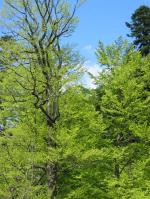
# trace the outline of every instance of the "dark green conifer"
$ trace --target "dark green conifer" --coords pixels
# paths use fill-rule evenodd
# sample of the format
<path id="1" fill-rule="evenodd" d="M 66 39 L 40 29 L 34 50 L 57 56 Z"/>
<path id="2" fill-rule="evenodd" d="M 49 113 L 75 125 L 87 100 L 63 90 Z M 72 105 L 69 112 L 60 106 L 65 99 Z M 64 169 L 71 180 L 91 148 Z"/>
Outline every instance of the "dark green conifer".
<path id="1" fill-rule="evenodd" d="M 142 5 L 137 9 L 135 11 L 132 15 L 131 17 L 131 21 L 130 23 L 126 22 L 127 27 L 130 28 L 131 34 L 127 35 L 130 37 L 132 37 L 134 38 L 134 42 L 133 43 L 137 49 L 141 51 L 142 55 L 145 56 L 149 54 L 150 52 L 150 8 L 147 6 Z"/>

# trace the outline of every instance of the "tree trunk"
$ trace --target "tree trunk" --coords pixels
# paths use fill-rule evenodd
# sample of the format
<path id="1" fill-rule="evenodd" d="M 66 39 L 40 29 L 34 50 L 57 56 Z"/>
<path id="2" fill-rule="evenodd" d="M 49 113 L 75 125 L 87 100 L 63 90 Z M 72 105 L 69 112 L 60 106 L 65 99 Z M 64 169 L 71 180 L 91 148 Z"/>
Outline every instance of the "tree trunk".
<path id="1" fill-rule="evenodd" d="M 50 199 L 55 199 L 56 197 L 57 173 L 57 164 L 55 160 L 50 161 L 52 162 L 47 163 L 46 172 L 47 170 L 47 182 L 49 190 L 49 194 L 48 195 Z M 47 125 L 51 128 L 53 129 L 54 127 L 54 125 L 59 115 L 58 116 L 59 111 L 58 98 L 53 98 L 55 99 L 50 99 L 52 100 L 47 103 L 47 112 L 50 117 L 52 120 L 50 121 L 49 122 L 47 118 Z M 52 134 L 48 139 L 48 147 L 50 147 L 54 149 L 56 149 L 57 145 L 55 139 L 55 134 L 54 136 L 53 131 L 52 129 Z"/>
<path id="2" fill-rule="evenodd" d="M 51 199 L 55 199 L 56 193 L 56 182 L 57 172 L 56 163 L 50 163 L 48 164 L 47 165 L 47 169 L 46 167 L 47 173 L 47 181 L 49 190 L 48 195 L 50 198 Z"/>

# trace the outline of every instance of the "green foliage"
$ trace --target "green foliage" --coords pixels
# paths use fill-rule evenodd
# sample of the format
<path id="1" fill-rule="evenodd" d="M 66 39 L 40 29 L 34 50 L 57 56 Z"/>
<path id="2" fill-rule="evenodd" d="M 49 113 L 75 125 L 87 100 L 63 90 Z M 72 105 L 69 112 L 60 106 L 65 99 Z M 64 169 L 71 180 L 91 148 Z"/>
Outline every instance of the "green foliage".
<path id="1" fill-rule="evenodd" d="M 127 40 L 123 40 L 123 39 L 124 38 L 120 37 L 111 45 L 109 45 L 105 47 L 103 43 L 101 42 L 99 42 L 98 47 L 96 51 L 96 54 L 98 62 L 103 66 L 108 67 L 106 68 L 111 69 L 112 67 L 120 65 L 123 61 L 125 62 L 127 61 L 130 54 L 133 49 L 134 48 L 130 45 L 129 44 Z"/>
<path id="2" fill-rule="evenodd" d="M 95 90 L 87 89 L 78 84 L 83 73 L 81 56 L 68 46 L 61 46 L 59 35 L 65 35 L 72 32 L 76 20 L 70 12 L 71 7 L 67 2 L 62 0 L 52 6 L 52 18 L 49 23 L 40 18 L 47 17 L 47 3 L 40 7 L 41 1 L 32 7 L 34 1 L 28 1 L 29 4 L 23 4 L 27 1 L 16 1 L 21 19 L 26 22 L 26 26 L 18 33 L 22 36 L 28 36 L 26 44 L 7 36 L 0 39 L 0 62 L 2 66 L 0 70 L 0 122 L 4 128 L 0 130 L 0 198 L 7 199 L 92 199 L 115 199 L 119 198 L 126 199 L 148 199 L 150 195 L 150 148 L 150 106 L 150 56 L 143 57 L 126 41 L 120 38 L 111 45 L 106 47 L 100 42 L 96 52 L 98 62 L 104 68 L 96 80 L 97 87 Z M 24 8 L 27 15 L 24 19 L 21 12 Z M 74 9 L 80 5 L 78 0 Z M 38 11 L 37 18 L 33 18 Z M 15 1 L 7 1 L 11 4 Z M 11 14 L 15 15 L 14 10 Z"/>
<path id="3" fill-rule="evenodd" d="M 99 86 L 97 90 L 98 95 L 97 106 L 100 112 L 103 116 L 103 120 L 106 126 L 106 128 L 103 134 L 103 139 L 109 140 L 108 148 L 110 148 L 112 163 L 114 171 L 114 179 L 109 177 L 108 184 L 108 194 L 110 198 L 149 198 L 150 188 L 148 184 L 149 176 L 147 172 L 149 169 L 147 162 L 149 162 L 149 145 L 150 139 L 149 134 L 150 130 L 149 126 L 150 114 L 149 104 L 150 88 L 149 80 L 150 76 L 150 58 L 148 55 L 144 60 L 138 52 L 131 51 L 130 56 L 127 53 L 121 63 L 116 65 L 111 71 L 107 69 L 101 74 L 97 82 Z M 128 56 L 128 61 L 124 62 L 125 57 Z M 101 56 L 99 60 L 104 59 Z"/>
<path id="4" fill-rule="evenodd" d="M 98 178 L 100 178 L 105 174 L 100 168 L 104 166 L 104 163 L 100 160 L 104 159 L 104 155 L 100 157 L 102 153 L 99 146 L 100 142 L 100 136 L 103 131 L 105 127 L 102 121 L 101 116 L 95 110 L 94 106 L 90 103 L 89 99 L 89 95 L 83 93 L 82 89 L 75 87 L 77 88 L 72 88 L 66 92 L 62 98 L 61 106 L 63 111 L 61 114 L 60 122 L 58 124 L 60 128 L 58 136 L 58 143 L 60 143 L 60 152 L 62 160 L 61 163 L 62 172 L 60 174 L 59 179 L 60 185 L 58 189 L 58 198 L 64 198 L 68 199 L 75 198 L 90 198 L 95 197 L 102 192 L 99 188 L 101 185 L 101 183 L 97 183 Z"/>
<path id="5" fill-rule="evenodd" d="M 62 51 L 66 65 L 58 71 L 55 67 L 56 60 L 54 56 L 52 69 L 55 75 L 50 83 L 55 91 L 61 85 L 59 92 L 59 117 L 53 126 L 48 126 L 43 112 L 34 106 L 35 98 L 31 94 L 30 89 L 33 85 L 32 73 L 40 83 L 35 87 L 39 93 L 42 91 L 44 79 L 42 71 L 38 68 L 31 68 L 33 72 L 22 66 L 11 67 L 14 60 L 10 58 L 10 54 L 8 49 L 8 45 L 4 45 L 3 52 L 8 59 L 6 69 L 0 72 L 1 77 L 1 102 L 0 123 L 3 123 L 5 128 L 0 135 L 0 148 L 1 152 L 0 159 L 0 197 L 7 199 L 35 199 L 40 199 L 51 198 L 51 192 L 47 182 L 52 179 L 48 172 L 49 165 L 56 165 L 57 173 L 56 177 L 55 192 L 56 198 L 75 199 L 89 199 L 93 198 L 100 199 L 129 198 L 133 199 L 142 198 L 148 199 L 150 192 L 149 179 L 150 181 L 150 167 L 149 150 L 150 136 L 149 119 L 150 111 L 149 106 L 150 80 L 150 57 L 141 58 L 140 53 L 136 52 L 125 42 L 121 40 L 119 43 L 114 44 L 106 49 L 103 46 L 103 51 L 97 50 L 99 58 L 100 64 L 104 64 L 109 62 L 109 67 L 106 67 L 97 79 L 97 88 L 95 91 L 86 89 L 81 86 L 77 85 L 77 77 L 81 72 L 80 68 L 77 64 L 79 59 L 78 55 L 74 54 L 70 49 L 66 48 Z M 20 46 L 15 43 L 9 43 L 13 49 L 20 49 Z M 58 80 L 58 72 L 63 78 Z M 45 97 L 41 95 L 41 99 Z"/>
<path id="6" fill-rule="evenodd" d="M 104 176 L 104 171 L 100 168 L 104 168 L 105 164 L 102 160 L 104 160 L 107 153 L 107 148 L 104 154 L 100 149 L 101 142 L 100 141 L 100 136 L 105 127 L 100 116 L 95 110 L 94 106 L 89 102 L 90 94 L 85 95 L 82 89 L 78 87 L 74 87 L 66 90 L 60 99 L 60 118 L 53 129 L 48 129 L 46 124 L 44 121 L 44 116 L 38 111 L 35 112 L 34 107 L 29 103 L 23 105 L 30 110 L 20 111 L 25 114 L 15 127 L 6 129 L 0 139 L 1 153 L 0 160 L 1 164 L 6 166 L 1 167 L 1 173 L 2 173 L 0 186 L 1 188 L 1 195 L 4 198 L 13 197 L 17 199 L 24 198 L 47 198 L 48 196 L 47 177 L 44 169 L 47 162 L 57 162 L 57 167 L 58 171 L 57 176 L 58 180 L 57 189 L 58 194 L 57 198 L 87 198 L 96 197 L 97 194 L 102 194 L 100 188 L 101 184 L 96 184 L 97 178 L 98 176 L 100 178 Z M 53 138 L 56 142 L 57 148 L 55 149 L 48 144 L 48 142 L 52 142 Z M 94 169 L 96 173 L 93 173 Z M 104 187 L 106 186 L 102 183 Z"/>

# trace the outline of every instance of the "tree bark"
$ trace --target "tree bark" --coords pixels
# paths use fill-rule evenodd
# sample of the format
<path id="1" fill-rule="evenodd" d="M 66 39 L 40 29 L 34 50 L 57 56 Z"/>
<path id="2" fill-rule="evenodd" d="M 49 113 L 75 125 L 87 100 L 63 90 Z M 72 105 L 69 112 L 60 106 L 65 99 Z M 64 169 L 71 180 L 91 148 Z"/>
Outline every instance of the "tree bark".
<path id="1" fill-rule="evenodd" d="M 56 184 L 57 172 L 57 168 L 56 163 L 50 163 L 46 165 L 48 166 L 46 168 L 47 174 L 47 180 L 49 191 L 48 195 L 50 198 L 51 199 L 55 199 L 56 195 Z"/>

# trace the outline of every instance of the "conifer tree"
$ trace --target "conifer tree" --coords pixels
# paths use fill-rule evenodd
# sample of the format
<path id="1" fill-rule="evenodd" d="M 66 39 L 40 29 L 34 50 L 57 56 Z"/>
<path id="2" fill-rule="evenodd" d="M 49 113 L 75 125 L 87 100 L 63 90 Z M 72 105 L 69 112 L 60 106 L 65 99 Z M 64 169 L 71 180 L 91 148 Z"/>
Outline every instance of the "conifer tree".
<path id="1" fill-rule="evenodd" d="M 147 6 L 143 6 L 145 5 L 141 6 L 133 13 L 131 17 L 131 21 L 130 23 L 126 22 L 127 27 L 129 28 L 131 32 L 128 36 L 133 38 L 134 39 L 133 43 L 137 49 L 141 51 L 142 55 L 144 56 L 150 53 L 150 8 Z"/>

